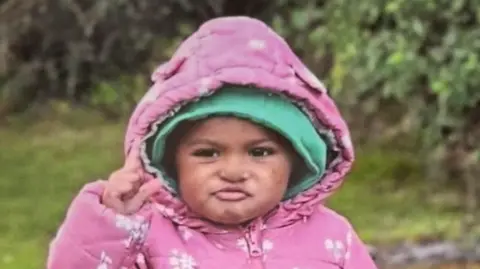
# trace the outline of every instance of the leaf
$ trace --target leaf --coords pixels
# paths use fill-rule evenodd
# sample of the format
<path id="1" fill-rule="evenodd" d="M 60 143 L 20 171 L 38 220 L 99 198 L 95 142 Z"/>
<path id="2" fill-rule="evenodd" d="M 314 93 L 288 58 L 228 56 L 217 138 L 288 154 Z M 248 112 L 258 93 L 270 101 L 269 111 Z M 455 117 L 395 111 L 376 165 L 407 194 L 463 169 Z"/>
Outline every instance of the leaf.
<path id="1" fill-rule="evenodd" d="M 388 13 L 395 13 L 399 11 L 401 3 L 401 1 L 397 0 L 395 1 L 389 1 L 385 7 L 385 11 Z"/>
<path id="2" fill-rule="evenodd" d="M 431 88 L 434 93 L 439 94 L 444 91 L 448 90 L 446 83 L 443 81 L 435 81 L 431 84 Z"/>
<path id="3" fill-rule="evenodd" d="M 293 27 L 298 30 L 306 30 L 307 27 L 310 21 L 310 18 L 308 12 L 305 10 L 297 10 L 299 9 L 295 10 L 291 13 L 291 19 Z"/>
<path id="4" fill-rule="evenodd" d="M 397 65 L 402 63 L 405 59 L 405 54 L 401 51 L 396 51 L 388 57 L 387 62 L 388 65 Z"/>
<path id="5" fill-rule="evenodd" d="M 313 31 L 311 31 L 308 37 L 310 42 L 314 43 L 326 43 L 328 37 L 326 28 L 323 26 L 318 26 L 320 27 L 316 27 Z"/>
<path id="6" fill-rule="evenodd" d="M 466 70 L 471 71 L 475 70 L 479 66 L 478 55 L 473 52 L 470 52 L 468 56 L 467 61 L 464 66 Z"/>
<path id="7" fill-rule="evenodd" d="M 417 35 L 422 36 L 423 36 L 425 32 L 425 28 L 423 23 L 417 18 L 414 18 L 412 22 L 412 28 Z"/>
<path id="8" fill-rule="evenodd" d="M 465 0 L 456 0 L 454 1 L 449 2 L 451 3 L 451 11 L 456 12 L 462 11 L 461 10 L 465 5 Z"/>

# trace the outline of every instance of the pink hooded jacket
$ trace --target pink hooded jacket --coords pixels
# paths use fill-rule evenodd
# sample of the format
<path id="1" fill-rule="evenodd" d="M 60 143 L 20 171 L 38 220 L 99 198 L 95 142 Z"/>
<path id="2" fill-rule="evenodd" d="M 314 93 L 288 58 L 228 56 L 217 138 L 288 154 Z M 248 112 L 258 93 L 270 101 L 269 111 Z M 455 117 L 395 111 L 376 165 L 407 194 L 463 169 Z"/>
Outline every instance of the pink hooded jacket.
<path id="1" fill-rule="evenodd" d="M 156 180 L 149 171 L 149 162 L 145 149 L 145 139 L 155 131 L 156 125 L 175 113 L 181 105 L 212 93 L 225 83 L 245 85 L 250 84 L 275 90 L 288 96 L 305 110 L 322 134 L 328 139 L 329 147 L 335 154 L 322 180 L 318 184 L 289 200 L 284 201 L 267 216 L 263 216 L 255 220 L 245 229 L 240 229 L 236 232 L 227 232 L 203 220 L 194 214 L 166 187 L 135 215 L 125 216 L 117 214 L 100 203 L 103 187 L 103 180 L 87 184 L 73 201 L 55 239 L 51 242 L 47 265 L 48 269 L 197 269 L 252 268 L 291 269 L 375 269 L 376 267 L 367 250 L 347 220 L 323 205 L 324 200 L 336 190 L 351 167 L 354 157 L 349 131 L 334 103 L 329 97 L 324 86 L 293 53 L 285 41 L 262 22 L 248 17 L 223 17 L 206 22 L 182 44 L 170 60 L 159 67 L 152 75 L 153 85 L 138 105 L 130 120 L 126 134 L 125 147 L 126 155 L 134 147 L 140 147 L 146 171 L 146 180 Z"/>

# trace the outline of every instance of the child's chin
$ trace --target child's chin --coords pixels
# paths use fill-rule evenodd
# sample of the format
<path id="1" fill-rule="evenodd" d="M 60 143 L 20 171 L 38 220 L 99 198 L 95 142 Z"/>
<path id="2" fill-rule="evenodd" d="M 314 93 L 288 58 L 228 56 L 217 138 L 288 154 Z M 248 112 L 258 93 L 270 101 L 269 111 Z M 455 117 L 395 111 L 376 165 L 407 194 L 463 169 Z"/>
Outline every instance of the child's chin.
<path id="1" fill-rule="evenodd" d="M 215 222 L 216 223 L 227 226 L 237 226 L 242 225 L 249 222 L 251 220 L 257 217 L 253 215 L 243 211 L 228 209 L 224 209 L 223 211 L 217 212 L 208 218 L 211 220 Z"/>

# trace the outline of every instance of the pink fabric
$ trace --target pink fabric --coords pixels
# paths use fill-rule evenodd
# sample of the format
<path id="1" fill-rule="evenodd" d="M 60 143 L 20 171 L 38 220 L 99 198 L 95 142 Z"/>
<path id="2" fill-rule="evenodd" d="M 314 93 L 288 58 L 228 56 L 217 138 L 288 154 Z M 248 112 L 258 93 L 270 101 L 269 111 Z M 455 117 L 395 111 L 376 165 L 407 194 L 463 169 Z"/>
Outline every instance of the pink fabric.
<path id="1" fill-rule="evenodd" d="M 225 83 L 246 85 L 251 84 L 285 94 L 306 109 L 316 123 L 319 130 L 330 138 L 330 146 L 338 151 L 338 156 L 330 165 L 324 179 L 314 187 L 281 204 L 267 215 L 254 220 L 248 228 L 234 231 L 226 231 L 207 222 L 189 211 L 188 207 L 165 188 L 135 216 L 121 216 L 104 207 L 99 201 L 103 188 L 103 180 L 87 184 L 71 204 L 66 217 L 56 237 L 51 243 L 47 268 L 52 269 L 124 269 L 141 268 L 158 269 L 162 268 L 182 269 L 205 268 L 251 268 L 300 269 L 317 268 L 372 269 L 376 268 L 365 247 L 347 220 L 323 205 L 324 200 L 338 189 L 352 165 L 354 154 L 347 126 L 323 85 L 294 54 L 284 40 L 263 23 L 255 19 L 244 17 L 223 17 L 206 22 L 182 44 L 170 60 L 157 68 L 152 75 L 153 85 L 134 111 L 126 131 L 125 148 L 126 155 L 133 147 L 141 147 L 144 158 L 144 139 L 152 130 L 152 126 L 172 115 L 179 105 L 211 93 Z M 157 180 L 150 173 L 146 173 L 146 180 Z"/>

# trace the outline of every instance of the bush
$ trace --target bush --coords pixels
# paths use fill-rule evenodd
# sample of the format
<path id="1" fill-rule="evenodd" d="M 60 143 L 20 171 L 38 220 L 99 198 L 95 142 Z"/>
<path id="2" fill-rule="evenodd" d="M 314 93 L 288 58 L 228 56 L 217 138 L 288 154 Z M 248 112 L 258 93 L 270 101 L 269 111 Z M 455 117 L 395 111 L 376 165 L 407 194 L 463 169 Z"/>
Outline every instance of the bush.
<path id="1" fill-rule="evenodd" d="M 334 1 L 313 1 L 303 6 L 297 6 L 284 14 L 277 15 L 273 21 L 276 28 L 288 38 L 309 62 L 310 66 L 319 69 L 332 94 L 352 121 L 361 122 L 356 130 L 370 138 L 379 133 L 397 141 L 405 141 L 409 137 L 422 140 L 414 141 L 415 150 L 426 153 L 425 164 L 437 185 L 443 179 L 452 181 L 455 185 L 465 187 L 470 193 L 469 201 L 475 196 L 475 180 L 480 174 L 478 169 L 480 146 L 480 72 L 478 66 L 480 59 L 480 2 L 468 1 L 391 0 L 387 1 L 371 0 L 338 0 Z"/>

